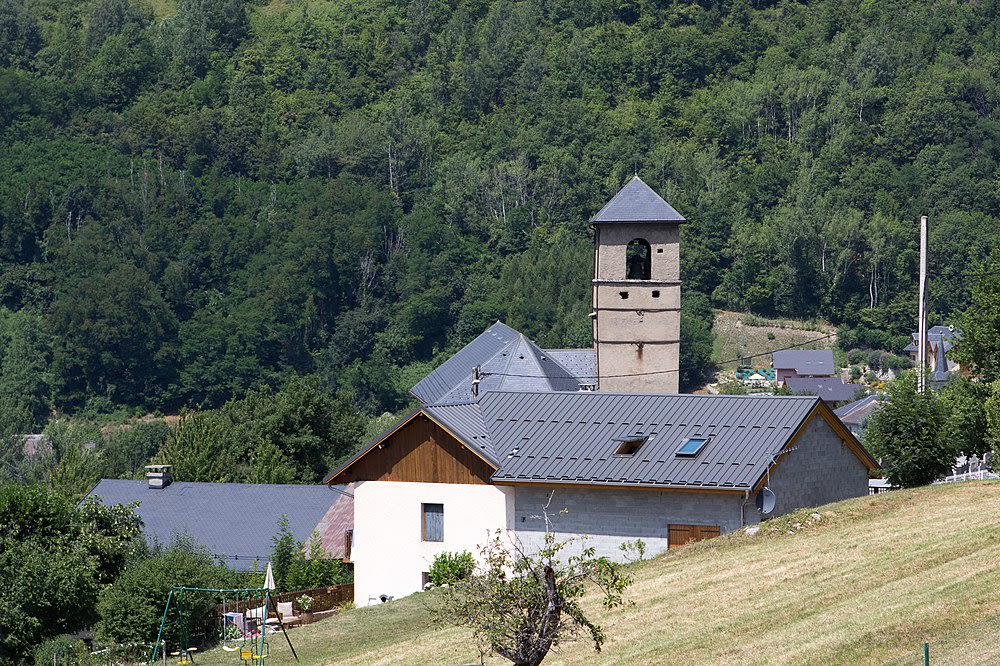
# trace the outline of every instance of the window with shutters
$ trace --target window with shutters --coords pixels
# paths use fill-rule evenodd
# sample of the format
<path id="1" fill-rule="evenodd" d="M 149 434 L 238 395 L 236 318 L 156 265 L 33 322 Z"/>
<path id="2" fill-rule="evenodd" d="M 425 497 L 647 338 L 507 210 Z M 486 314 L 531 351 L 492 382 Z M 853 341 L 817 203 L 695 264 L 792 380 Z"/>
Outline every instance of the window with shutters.
<path id="1" fill-rule="evenodd" d="M 422 526 L 422 541 L 440 542 L 443 541 L 443 504 L 422 504 L 422 513 L 423 517 Z"/>

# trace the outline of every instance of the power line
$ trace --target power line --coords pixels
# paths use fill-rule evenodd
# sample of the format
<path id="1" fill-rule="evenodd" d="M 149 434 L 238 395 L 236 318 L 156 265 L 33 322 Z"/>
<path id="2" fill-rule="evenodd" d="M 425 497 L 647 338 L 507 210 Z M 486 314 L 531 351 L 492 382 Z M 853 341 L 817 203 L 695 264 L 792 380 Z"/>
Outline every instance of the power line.
<path id="1" fill-rule="evenodd" d="M 794 349 L 836 336 L 835 332 L 800 343 L 780 348 L 757 353 L 717 362 L 716 365 L 722 365 L 760 356 L 765 356 L 776 352 Z M 675 370 L 667 370 L 609 375 L 604 375 L 600 378 L 621 378 L 656 375 L 695 369 L 694 367 L 682 367 Z M 494 372 L 492 373 L 482 373 L 481 376 L 497 376 L 521 378 L 532 378 L 537 379 L 550 378 L 546 375 L 533 375 L 510 373 Z M 578 379 L 597 379 L 598 375 L 573 375 Z"/>
<path id="2" fill-rule="evenodd" d="M 928 273 L 934 277 L 947 278 L 956 278 L 960 277 L 979 278 L 993 276 L 1000 276 L 1000 271 L 988 271 L 973 273 L 959 272 L 949 273 L 928 271 Z"/>

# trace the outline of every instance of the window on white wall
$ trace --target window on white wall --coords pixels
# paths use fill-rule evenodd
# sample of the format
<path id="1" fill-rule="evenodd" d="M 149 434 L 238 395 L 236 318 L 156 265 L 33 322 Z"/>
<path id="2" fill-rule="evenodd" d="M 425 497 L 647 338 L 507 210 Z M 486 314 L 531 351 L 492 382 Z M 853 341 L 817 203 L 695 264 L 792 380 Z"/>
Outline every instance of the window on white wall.
<path id="1" fill-rule="evenodd" d="M 422 541 L 443 542 L 443 504 L 428 504 L 422 504 Z"/>

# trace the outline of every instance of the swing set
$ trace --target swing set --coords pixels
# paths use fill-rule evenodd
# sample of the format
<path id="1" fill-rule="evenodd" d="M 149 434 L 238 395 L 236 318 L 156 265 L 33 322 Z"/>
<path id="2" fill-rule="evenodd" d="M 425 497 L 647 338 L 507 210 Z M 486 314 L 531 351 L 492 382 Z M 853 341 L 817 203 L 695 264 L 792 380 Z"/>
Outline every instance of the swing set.
<path id="1" fill-rule="evenodd" d="M 190 600 L 192 594 L 212 594 L 215 598 L 222 597 L 222 614 L 217 618 L 218 636 L 222 649 L 226 652 L 237 652 L 243 666 L 265 666 L 269 655 L 267 635 L 282 632 L 293 655 L 298 662 L 298 657 L 287 633 L 281 614 L 277 612 L 272 590 L 264 588 L 222 589 L 197 588 L 176 586 L 171 588 L 161 622 L 156 642 L 147 666 L 153 666 L 158 656 L 166 657 L 165 636 L 174 628 L 177 639 L 177 648 L 169 654 L 177 659 L 178 666 L 192 665 L 198 648 L 190 644 L 189 629 L 190 602 L 185 608 L 185 592 Z M 268 617 L 272 609 L 274 616 Z"/>

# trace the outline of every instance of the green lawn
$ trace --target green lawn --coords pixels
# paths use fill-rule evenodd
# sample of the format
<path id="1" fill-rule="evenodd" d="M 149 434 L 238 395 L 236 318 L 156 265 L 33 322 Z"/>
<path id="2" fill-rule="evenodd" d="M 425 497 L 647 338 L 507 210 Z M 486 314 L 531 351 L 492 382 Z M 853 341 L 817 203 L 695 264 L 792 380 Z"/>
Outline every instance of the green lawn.
<path id="1" fill-rule="evenodd" d="M 809 518 L 812 510 L 770 521 L 758 536 L 735 534 L 696 544 L 633 566 L 636 581 L 628 594 L 635 605 L 606 612 L 591 597 L 588 606 L 606 629 L 609 638 L 600 656 L 581 641 L 549 656 L 545 664 L 843 664 L 922 663 L 917 652 L 925 640 L 931 641 L 932 664 L 1000 664 L 1000 482 L 970 482 L 883 494 L 821 507 L 818 521 Z M 289 632 L 304 666 L 327 664 L 476 664 L 480 658 L 468 631 L 453 628 L 434 629 L 430 609 L 435 595 L 424 593 L 374 608 L 350 610 L 330 619 Z M 270 640 L 272 665 L 294 663 L 280 636 Z M 239 664 L 234 655 L 216 650 L 198 657 L 199 664 Z"/>

